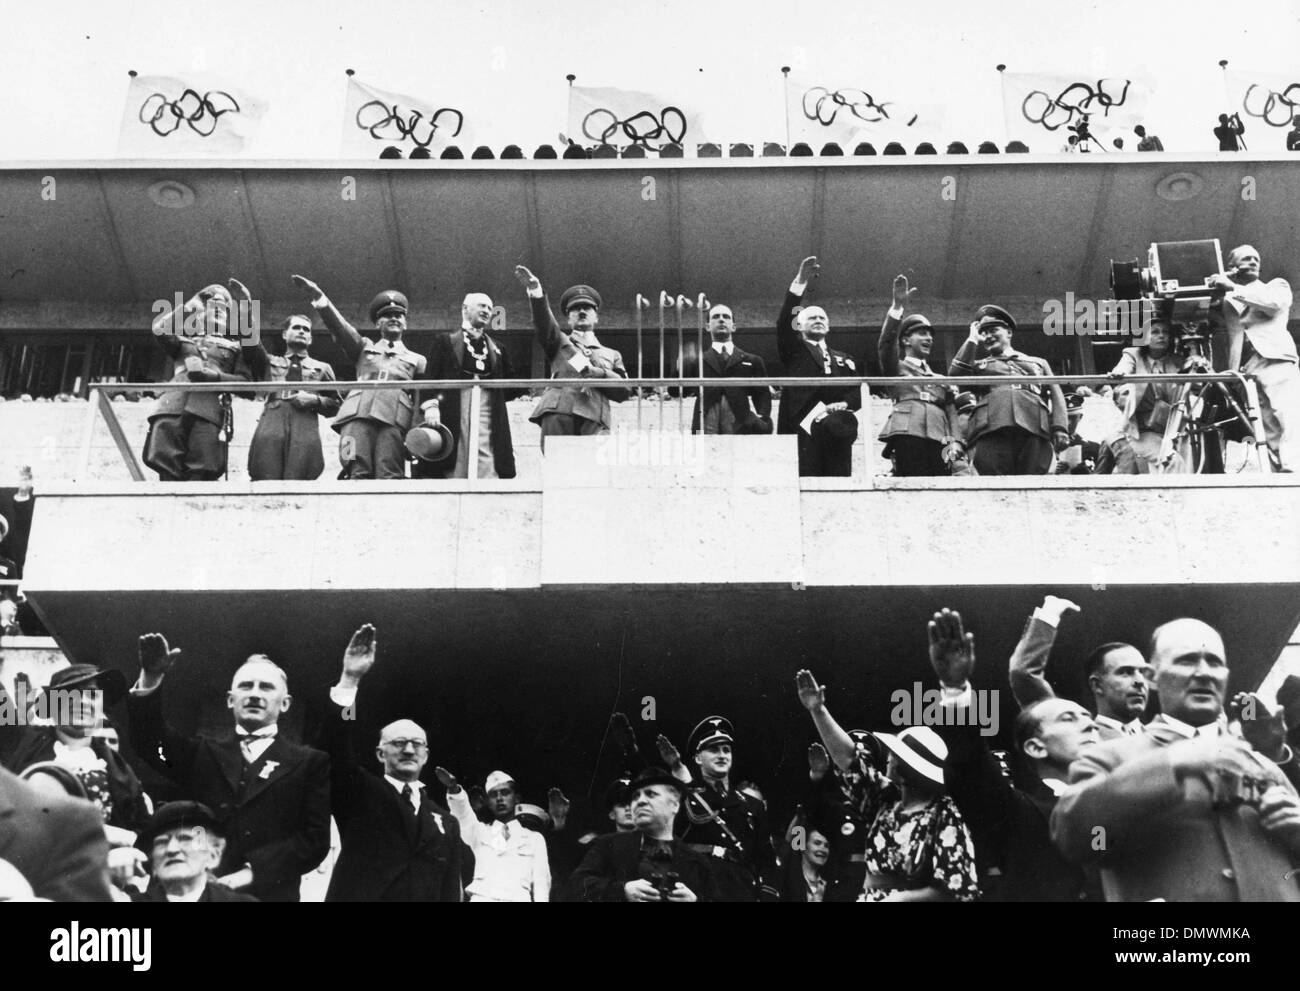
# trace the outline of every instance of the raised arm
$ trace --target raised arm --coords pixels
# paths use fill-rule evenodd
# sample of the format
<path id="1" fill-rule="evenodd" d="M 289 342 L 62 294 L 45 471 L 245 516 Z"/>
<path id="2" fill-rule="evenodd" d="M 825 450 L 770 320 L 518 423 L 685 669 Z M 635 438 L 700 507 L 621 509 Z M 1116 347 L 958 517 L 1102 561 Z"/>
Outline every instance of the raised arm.
<path id="1" fill-rule="evenodd" d="M 568 337 L 559 327 L 539 279 L 526 266 L 515 266 L 515 277 L 524 288 L 529 298 L 536 337 L 543 350 L 548 363 L 553 361 L 560 348 L 569 343 Z"/>
<path id="2" fill-rule="evenodd" d="M 819 685 L 810 671 L 804 669 L 796 673 L 796 686 L 800 702 L 810 714 L 825 747 L 837 767 L 845 771 L 851 764 L 856 754 L 856 745 L 847 732 L 843 730 L 830 714 L 825 705 L 825 688 Z"/>
<path id="3" fill-rule="evenodd" d="M 1009 667 L 1009 679 L 1012 693 L 1021 709 L 1043 699 L 1057 697 L 1044 674 L 1061 619 L 1067 614 L 1080 611 L 1079 607 L 1070 600 L 1048 595 L 1027 620 L 1021 638 L 1011 656 Z"/>
<path id="4" fill-rule="evenodd" d="M 138 644 L 140 674 L 128 697 L 132 741 L 136 751 L 146 763 L 182 784 L 192 764 L 197 751 L 197 744 L 191 736 L 179 733 L 167 723 L 163 713 L 161 686 L 167 671 L 182 653 L 180 648 L 170 648 L 163 634 L 151 633 L 139 637 Z"/>
<path id="5" fill-rule="evenodd" d="M 336 343 L 352 362 L 356 362 L 364 347 L 365 341 L 355 328 L 346 320 L 316 283 L 300 275 L 291 276 L 295 285 L 309 295 L 310 303 L 319 314 L 332 335 Z"/>
<path id="6" fill-rule="evenodd" d="M 777 319 L 777 335 L 778 353 L 783 364 L 788 365 L 798 356 L 802 337 L 793 325 L 794 308 L 800 303 L 810 280 L 816 277 L 819 271 L 819 264 L 816 256 L 809 256 L 801 262 L 797 273 L 786 295 L 780 312 Z"/>

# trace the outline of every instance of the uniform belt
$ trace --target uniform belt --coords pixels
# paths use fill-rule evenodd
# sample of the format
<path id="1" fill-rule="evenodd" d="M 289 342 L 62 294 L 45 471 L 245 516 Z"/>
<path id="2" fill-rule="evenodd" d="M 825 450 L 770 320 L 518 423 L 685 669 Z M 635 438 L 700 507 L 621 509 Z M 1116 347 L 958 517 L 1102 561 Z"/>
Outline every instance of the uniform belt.
<path id="1" fill-rule="evenodd" d="M 727 847 L 703 844 L 685 843 L 687 848 L 699 853 L 738 864 L 742 863 L 741 858 L 735 851 Z"/>

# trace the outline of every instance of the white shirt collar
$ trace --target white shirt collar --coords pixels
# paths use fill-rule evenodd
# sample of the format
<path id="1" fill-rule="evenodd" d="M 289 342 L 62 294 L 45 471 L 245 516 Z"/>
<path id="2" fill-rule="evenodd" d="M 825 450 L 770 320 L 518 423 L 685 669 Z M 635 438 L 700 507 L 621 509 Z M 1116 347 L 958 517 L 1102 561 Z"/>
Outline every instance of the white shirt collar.
<path id="1" fill-rule="evenodd" d="M 1222 733 L 1221 719 L 1200 727 L 1194 727 L 1183 721 L 1162 712 L 1153 722 L 1160 721 L 1181 736 L 1188 739 L 1200 736 L 1218 736 Z"/>
<path id="2" fill-rule="evenodd" d="M 730 356 L 734 349 L 734 342 L 726 341 L 728 342 L 713 342 L 712 349 L 725 356 Z"/>
<path id="3" fill-rule="evenodd" d="M 1126 735 L 1140 735 L 1142 731 L 1142 723 L 1136 718 L 1126 723 L 1105 715 L 1099 714 L 1094 718 L 1098 724 L 1117 731 Z"/>
<path id="4" fill-rule="evenodd" d="M 278 733 L 278 726 L 276 725 L 261 728 L 251 732 L 236 723 L 235 732 L 238 737 L 270 738 L 275 737 Z"/>
<path id="5" fill-rule="evenodd" d="M 1053 778 L 1043 778 L 1041 782 L 1051 791 L 1053 795 L 1059 797 L 1068 787 L 1067 783 L 1059 779 Z"/>

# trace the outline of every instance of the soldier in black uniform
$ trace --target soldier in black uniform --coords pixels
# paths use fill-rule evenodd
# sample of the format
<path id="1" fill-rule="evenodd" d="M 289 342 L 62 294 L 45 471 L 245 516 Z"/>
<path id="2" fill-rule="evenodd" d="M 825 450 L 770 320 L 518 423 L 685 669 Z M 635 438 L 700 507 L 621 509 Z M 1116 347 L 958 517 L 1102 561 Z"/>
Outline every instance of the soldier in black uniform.
<path id="1" fill-rule="evenodd" d="M 698 787 L 688 791 L 683 801 L 683 815 L 678 818 L 680 837 L 687 847 L 708 857 L 719 901 L 776 901 L 780 897 L 775 885 L 775 858 L 765 807 L 760 800 L 731 787 L 733 726 L 724 716 L 710 716 L 700 722 L 689 735 L 688 750 L 699 770 Z M 691 773 L 678 758 L 672 769 L 675 776 L 689 783 Z"/>

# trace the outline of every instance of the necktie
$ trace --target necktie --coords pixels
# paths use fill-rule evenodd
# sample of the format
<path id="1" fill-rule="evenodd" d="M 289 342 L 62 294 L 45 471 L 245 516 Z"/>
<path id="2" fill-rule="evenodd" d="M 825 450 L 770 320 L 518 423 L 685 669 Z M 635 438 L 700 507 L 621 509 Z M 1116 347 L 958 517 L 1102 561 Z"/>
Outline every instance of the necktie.
<path id="1" fill-rule="evenodd" d="M 295 355 L 290 357 L 289 362 L 289 368 L 286 377 L 286 381 L 297 382 L 303 381 L 302 366 L 302 357 Z"/>
<path id="2" fill-rule="evenodd" d="M 502 835 L 505 840 L 509 841 L 510 834 L 509 827 L 507 823 L 502 823 Z"/>
<path id="3" fill-rule="evenodd" d="M 409 784 L 405 784 L 401 791 L 401 797 L 408 812 L 414 814 L 415 808 L 413 801 L 413 790 Z"/>
<path id="4" fill-rule="evenodd" d="M 252 745 L 260 738 L 252 735 L 248 735 L 240 738 L 240 744 L 243 757 L 246 762 L 249 763 L 255 762 L 256 758 L 252 750 Z"/>

